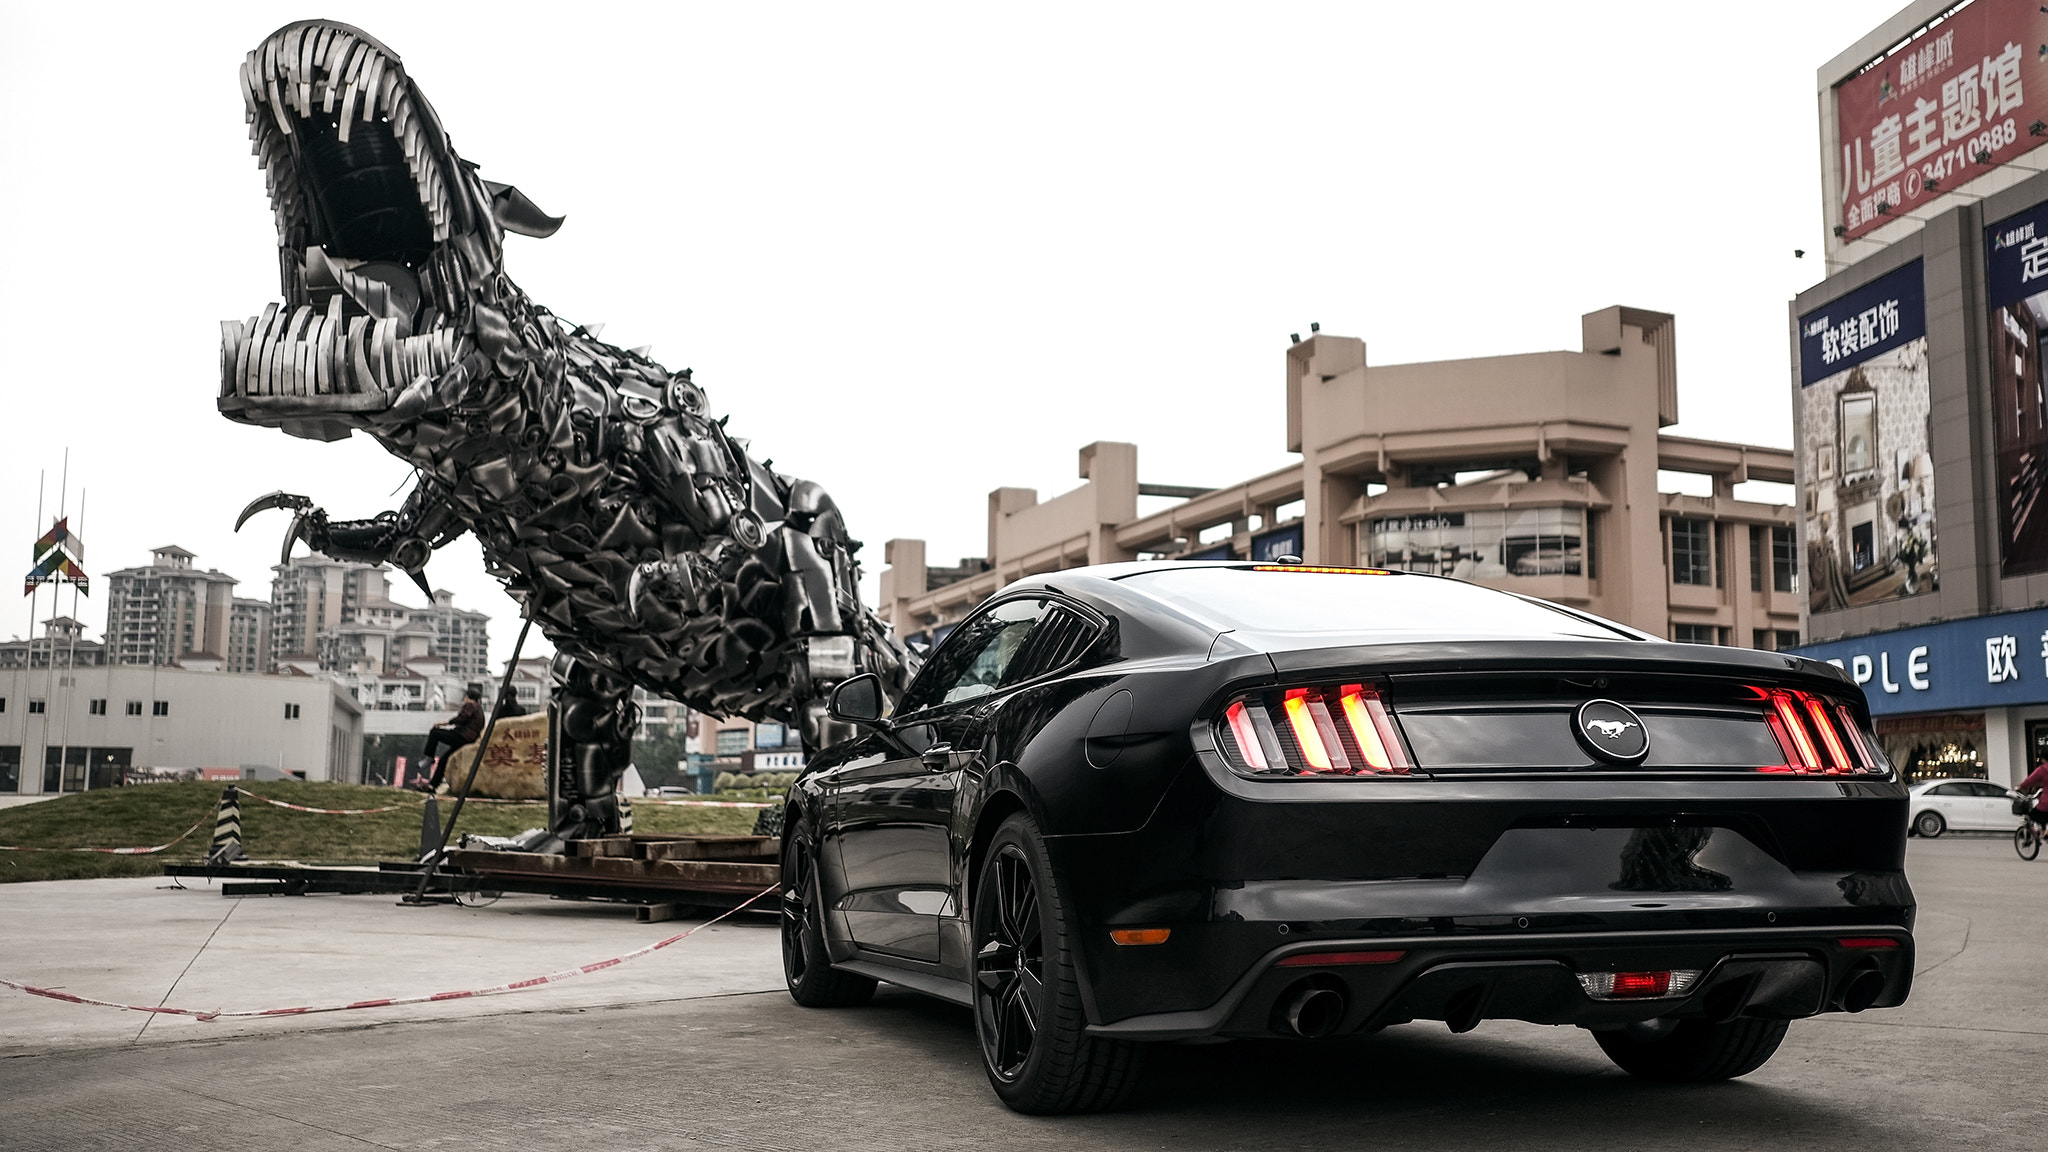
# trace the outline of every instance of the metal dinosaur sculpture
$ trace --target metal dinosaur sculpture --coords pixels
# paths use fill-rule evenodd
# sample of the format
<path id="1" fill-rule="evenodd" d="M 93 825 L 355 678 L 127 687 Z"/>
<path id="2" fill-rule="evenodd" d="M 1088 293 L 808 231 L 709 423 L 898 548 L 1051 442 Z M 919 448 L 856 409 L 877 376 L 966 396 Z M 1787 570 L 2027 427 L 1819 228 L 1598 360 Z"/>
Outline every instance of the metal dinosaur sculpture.
<path id="1" fill-rule="evenodd" d="M 898 690 L 912 670 L 907 652 L 858 598 L 857 548 L 831 498 L 819 485 L 775 472 L 726 431 L 688 369 L 676 373 L 535 306 L 504 272 L 504 232 L 547 237 L 561 225 L 513 187 L 485 180 L 461 157 L 396 53 L 354 27 L 307 20 L 280 28 L 249 54 L 240 71 L 250 133 L 274 206 L 284 300 L 245 321 L 223 322 L 219 410 L 230 419 L 320 441 L 366 432 L 417 469 L 416 484 L 399 509 L 361 520 L 334 520 L 305 497 L 278 492 L 252 502 L 235 526 L 268 507 L 295 510 L 283 556 L 299 541 L 336 559 L 392 563 L 418 581 L 433 550 L 467 532 L 479 538 L 488 567 L 557 648 L 550 764 L 557 838 L 602 835 L 619 827 L 613 790 L 630 757 L 634 684 L 709 713 L 790 722 L 812 749 L 843 736 L 822 705 L 832 685 L 869 670 Z"/>

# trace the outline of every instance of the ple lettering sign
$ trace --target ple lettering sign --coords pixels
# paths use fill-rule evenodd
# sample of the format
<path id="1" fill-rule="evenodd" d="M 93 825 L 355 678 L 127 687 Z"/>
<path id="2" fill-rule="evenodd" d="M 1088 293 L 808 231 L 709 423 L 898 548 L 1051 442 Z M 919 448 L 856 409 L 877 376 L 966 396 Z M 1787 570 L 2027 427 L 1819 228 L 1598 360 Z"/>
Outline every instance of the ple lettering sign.
<path id="1" fill-rule="evenodd" d="M 1881 715 L 2012 706 L 2048 702 L 2048 608 L 1944 623 L 1793 649 L 1793 653 L 1841 666 L 1863 688 L 1873 715 Z"/>
<path id="2" fill-rule="evenodd" d="M 1807 387 L 1926 334 L 1922 263 L 1917 260 L 1800 317 L 1800 386 Z"/>
<path id="3" fill-rule="evenodd" d="M 1827 159 L 1838 175 L 1837 223 L 1852 240 L 2047 142 L 2048 136 L 2033 136 L 2028 126 L 2048 113 L 2048 81 L 2038 69 L 2037 49 L 2048 40 L 2048 17 L 2037 0 L 1976 0 L 1837 87 L 1838 154 Z"/>

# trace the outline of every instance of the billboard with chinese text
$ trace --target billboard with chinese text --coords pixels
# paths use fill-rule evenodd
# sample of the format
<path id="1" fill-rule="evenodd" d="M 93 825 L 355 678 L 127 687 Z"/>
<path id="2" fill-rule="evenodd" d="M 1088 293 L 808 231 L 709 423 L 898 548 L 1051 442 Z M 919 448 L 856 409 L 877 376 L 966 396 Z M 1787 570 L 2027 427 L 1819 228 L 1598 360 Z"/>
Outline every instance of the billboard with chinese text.
<path id="1" fill-rule="evenodd" d="M 1834 223 L 1852 240 L 1976 176 L 2048 142 L 2048 133 L 2033 135 L 2029 126 L 2048 115 L 2048 57 L 2037 50 L 2048 41 L 2048 14 L 2037 0 L 1975 0 L 1837 87 L 1838 154 L 1829 161 L 1837 167 L 1839 198 Z"/>
<path id="2" fill-rule="evenodd" d="M 1917 260 L 1798 318 L 1802 467 L 1801 512 L 1805 526 L 1810 611 L 1818 613 L 1883 602 L 1938 588 L 1932 459 L 1929 450 L 1929 386 L 1922 263 Z"/>
<path id="3" fill-rule="evenodd" d="M 2048 204 L 2039 204 L 1985 228 L 1985 269 L 1991 389 L 2002 552 L 2002 574 L 2012 576 L 2048 570 L 2048 402 L 2044 402 L 2044 371 L 2039 342 L 2048 334 Z"/>

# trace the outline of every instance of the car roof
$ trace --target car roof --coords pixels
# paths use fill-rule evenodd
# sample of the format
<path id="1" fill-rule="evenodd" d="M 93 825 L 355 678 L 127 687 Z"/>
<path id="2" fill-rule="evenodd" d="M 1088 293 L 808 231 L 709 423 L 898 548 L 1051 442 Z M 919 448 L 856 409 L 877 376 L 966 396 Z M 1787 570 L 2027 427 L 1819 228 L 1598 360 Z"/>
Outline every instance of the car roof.
<path id="1" fill-rule="evenodd" d="M 1609 639 L 1597 640 L 1569 637 L 1519 639 L 1515 643 L 1548 646 L 1560 644 L 1596 645 L 1613 657 L 1628 659 L 1650 658 L 1693 666 L 1719 664 L 1732 673 L 1783 674 L 1790 672 L 1849 684 L 1848 674 L 1840 668 L 1794 655 L 1740 648 L 1674 643 L 1592 615 L 1525 596 L 1443 576 L 1353 567 L 1261 564 L 1249 561 L 1126 561 L 1029 575 L 1001 589 L 992 599 L 1043 589 L 1067 595 L 1123 621 L 1126 654 L 1208 653 L 1224 632 L 1244 649 L 1275 654 L 1342 647 L 1402 645 L 1442 647 L 1445 640 L 1352 630 L 1313 632 L 1263 632 L 1187 610 L 1148 589 L 1149 582 L 1131 577 L 1188 570 L 1276 570 L 1286 568 L 1356 574 L 1368 573 L 1411 581 L 1440 582 L 1539 604 L 1562 613 L 1564 620 L 1583 620 L 1614 631 Z"/>

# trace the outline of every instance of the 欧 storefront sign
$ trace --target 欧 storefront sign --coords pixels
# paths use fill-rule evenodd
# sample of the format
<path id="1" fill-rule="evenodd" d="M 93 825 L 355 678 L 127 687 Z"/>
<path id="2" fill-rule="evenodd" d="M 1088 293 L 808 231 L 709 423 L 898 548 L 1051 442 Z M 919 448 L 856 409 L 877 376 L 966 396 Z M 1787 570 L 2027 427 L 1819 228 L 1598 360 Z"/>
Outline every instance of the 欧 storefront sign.
<path id="1" fill-rule="evenodd" d="M 1828 662 L 1844 669 L 1864 689 L 1873 716 L 2011 706 L 2048 702 L 2048 608 L 1936 624 L 1791 649 L 1796 654 Z"/>
<path id="2" fill-rule="evenodd" d="M 2048 15 L 2037 0 L 1975 0 L 1837 88 L 1838 150 L 1830 160 L 1838 176 L 1837 224 L 1851 240 L 2048 141 L 2048 135 L 2032 135 L 2029 125 L 2048 114 L 2048 72 L 2037 49 L 2048 40 Z"/>

